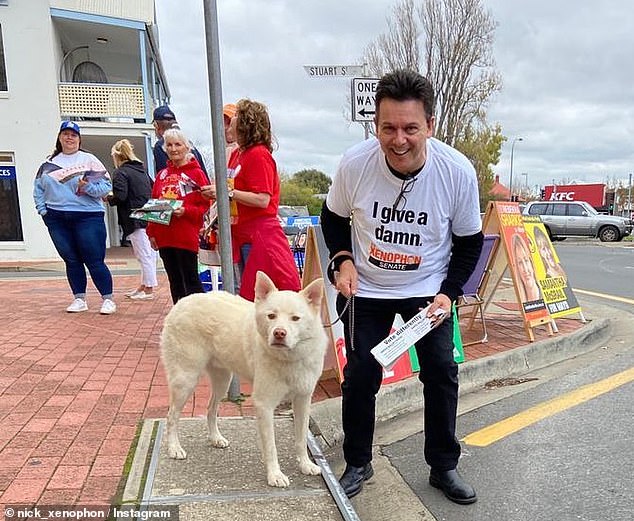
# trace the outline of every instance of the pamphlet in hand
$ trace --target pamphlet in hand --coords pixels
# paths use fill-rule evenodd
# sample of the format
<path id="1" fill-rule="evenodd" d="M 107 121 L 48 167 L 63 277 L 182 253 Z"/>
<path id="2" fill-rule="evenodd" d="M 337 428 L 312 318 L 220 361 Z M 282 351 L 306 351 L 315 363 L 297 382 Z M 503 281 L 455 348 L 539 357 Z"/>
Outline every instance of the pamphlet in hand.
<path id="1" fill-rule="evenodd" d="M 61 183 L 65 183 L 72 179 L 72 178 L 84 175 L 86 169 L 85 165 L 80 165 L 66 168 L 62 168 L 51 163 L 51 167 L 48 168 L 45 173 L 56 180 Z"/>
<path id="2" fill-rule="evenodd" d="M 184 197 L 190 193 L 201 190 L 201 187 L 197 183 L 184 173 L 180 173 L 180 178 L 178 183 L 181 196 Z"/>
<path id="3" fill-rule="evenodd" d="M 92 170 L 85 171 L 83 177 L 83 179 L 88 181 L 91 182 L 97 181 L 106 177 L 108 173 L 104 170 L 94 170 L 90 169 Z"/>
<path id="4" fill-rule="evenodd" d="M 183 200 L 163 199 L 150 199 L 142 208 L 134 209 L 130 215 L 131 218 L 167 225 L 170 223 L 173 211 L 183 206 Z"/>
<path id="5" fill-rule="evenodd" d="M 370 351 L 375 358 L 386 370 L 390 370 L 395 364 L 400 356 L 406 352 L 414 343 L 424 336 L 442 321 L 446 313 L 441 309 L 437 309 L 432 318 L 426 316 L 430 306 L 428 306 L 392 333 Z"/>
<path id="6" fill-rule="evenodd" d="M 58 166 L 48 161 L 41 169 L 42 173 L 44 173 L 55 179 L 61 183 L 65 183 L 76 177 L 83 177 L 83 179 L 90 182 L 99 180 L 106 177 L 107 173 L 101 166 L 94 163 L 80 165 L 64 168 Z"/>

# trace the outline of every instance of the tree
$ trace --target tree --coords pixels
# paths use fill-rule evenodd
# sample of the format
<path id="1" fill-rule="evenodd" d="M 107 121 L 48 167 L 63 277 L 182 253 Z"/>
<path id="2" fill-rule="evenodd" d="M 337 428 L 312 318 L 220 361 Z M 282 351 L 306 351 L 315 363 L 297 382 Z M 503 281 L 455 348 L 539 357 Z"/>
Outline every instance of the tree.
<path id="1" fill-rule="evenodd" d="M 295 173 L 292 177 L 292 181 L 296 184 L 310 188 L 314 194 L 323 194 L 327 193 L 332 182 L 332 179 L 323 172 L 313 169 L 305 169 Z"/>
<path id="2" fill-rule="evenodd" d="M 501 128 L 498 123 L 493 127 L 486 127 L 482 125 L 475 129 L 471 126 L 464 132 L 463 137 L 456 142 L 456 147 L 466 155 L 471 161 L 476 171 L 480 190 L 480 207 L 483 212 L 486 208 L 486 204 L 491 198 L 489 193 L 494 183 L 494 173 L 491 165 L 499 163 L 501 145 L 506 139 L 501 133 Z"/>
<path id="3" fill-rule="evenodd" d="M 483 0 L 419 0 L 418 8 L 415 0 L 402 0 L 393 7 L 387 30 L 366 48 L 364 60 L 372 74 L 378 77 L 391 70 L 402 68 L 415 70 L 426 76 L 434 87 L 437 96 L 435 137 L 461 150 L 473 163 L 481 181 L 480 192 L 486 197 L 493 181 L 491 167 L 499 161 L 501 146 L 504 140 L 499 126 L 489 127 L 486 118 L 486 110 L 489 100 L 501 87 L 501 79 L 495 68 L 492 49 L 496 24 L 489 11 L 485 10 Z"/>
<path id="4" fill-rule="evenodd" d="M 315 191 L 311 188 L 295 181 L 294 179 L 287 176 L 281 176 L 280 197 L 280 204 L 291 206 L 307 206 L 310 215 L 319 215 L 321 211 L 321 207 L 323 201 L 315 196 Z"/>

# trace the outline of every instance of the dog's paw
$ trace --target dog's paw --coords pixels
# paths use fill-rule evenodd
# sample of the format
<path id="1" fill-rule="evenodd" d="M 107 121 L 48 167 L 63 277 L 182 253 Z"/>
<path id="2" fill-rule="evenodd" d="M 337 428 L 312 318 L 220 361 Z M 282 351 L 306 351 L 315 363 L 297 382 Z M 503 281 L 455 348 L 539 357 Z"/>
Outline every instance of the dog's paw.
<path id="1" fill-rule="evenodd" d="M 218 448 L 227 448 L 230 444 L 228 440 L 221 435 L 217 435 L 219 436 L 209 437 L 209 441 L 212 446 Z"/>
<path id="2" fill-rule="evenodd" d="M 299 465 L 300 472 L 305 475 L 319 475 L 321 472 L 321 468 L 317 465 L 309 461 L 301 461 Z"/>
<path id="3" fill-rule="evenodd" d="M 290 481 L 286 475 L 280 471 L 276 472 L 272 472 L 268 473 L 267 477 L 268 485 L 275 487 L 279 487 L 282 488 L 290 486 Z"/>
<path id="4" fill-rule="evenodd" d="M 168 454 L 170 458 L 179 460 L 186 459 L 187 455 L 186 451 L 180 446 L 170 446 L 168 449 Z"/>

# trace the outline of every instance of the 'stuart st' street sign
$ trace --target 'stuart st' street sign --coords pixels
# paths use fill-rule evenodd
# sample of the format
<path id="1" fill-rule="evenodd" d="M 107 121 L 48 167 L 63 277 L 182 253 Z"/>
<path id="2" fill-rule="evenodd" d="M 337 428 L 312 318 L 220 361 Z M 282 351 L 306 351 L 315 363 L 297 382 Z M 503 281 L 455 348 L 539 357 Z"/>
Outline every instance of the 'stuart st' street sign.
<path id="1" fill-rule="evenodd" d="M 375 78 L 353 78 L 352 83 L 352 120 L 359 122 L 369 122 L 374 120 L 375 112 L 375 94 L 379 79 Z"/>
<path id="2" fill-rule="evenodd" d="M 304 68 L 307 74 L 311 77 L 315 78 L 338 77 L 346 77 L 363 76 L 363 65 L 305 65 Z"/>

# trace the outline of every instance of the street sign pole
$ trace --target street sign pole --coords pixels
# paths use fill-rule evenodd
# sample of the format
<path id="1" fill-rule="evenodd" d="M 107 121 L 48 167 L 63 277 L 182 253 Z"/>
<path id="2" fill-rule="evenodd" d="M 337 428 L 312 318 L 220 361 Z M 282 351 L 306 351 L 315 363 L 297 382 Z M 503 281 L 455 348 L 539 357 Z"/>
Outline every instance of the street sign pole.
<path id="1" fill-rule="evenodd" d="M 219 38 L 217 8 L 216 0 L 204 0 L 203 4 L 209 91 L 211 114 L 214 159 L 215 181 L 217 192 L 217 201 L 218 219 L 220 234 L 220 249 L 223 289 L 231 293 L 235 293 L 231 241 L 229 200 L 226 179 L 226 168 L 224 134 L 224 127 L 222 111 L 222 87 L 219 48 Z M 229 399 L 235 401 L 240 397 L 240 383 L 238 377 L 233 376 L 228 393 Z"/>

